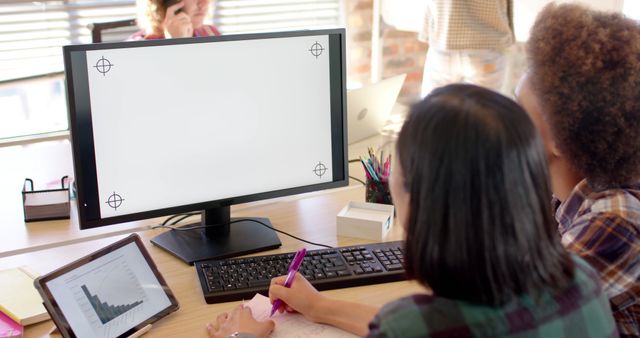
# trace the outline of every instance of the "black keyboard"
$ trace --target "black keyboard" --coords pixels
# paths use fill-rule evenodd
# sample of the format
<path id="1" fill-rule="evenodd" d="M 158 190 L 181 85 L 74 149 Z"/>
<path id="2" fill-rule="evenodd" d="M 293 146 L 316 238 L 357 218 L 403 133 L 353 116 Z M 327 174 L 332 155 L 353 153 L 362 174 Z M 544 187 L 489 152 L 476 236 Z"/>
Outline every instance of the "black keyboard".
<path id="1" fill-rule="evenodd" d="M 330 249 L 311 250 L 307 252 L 299 271 L 303 275 L 319 290 L 325 290 L 406 280 L 403 264 L 404 254 L 403 243 L 398 241 L 357 246 L 341 247 Z M 295 253 L 280 254 L 195 262 L 195 266 L 207 304 L 251 299 L 257 292 L 267 296 L 271 278 L 287 274 L 288 267 Z"/>

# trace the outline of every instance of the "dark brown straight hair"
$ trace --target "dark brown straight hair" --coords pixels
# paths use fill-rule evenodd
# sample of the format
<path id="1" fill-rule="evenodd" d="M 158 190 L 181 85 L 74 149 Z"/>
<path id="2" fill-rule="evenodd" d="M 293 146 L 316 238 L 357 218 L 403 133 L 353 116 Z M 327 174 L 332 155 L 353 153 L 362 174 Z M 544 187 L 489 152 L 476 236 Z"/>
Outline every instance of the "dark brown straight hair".
<path id="1" fill-rule="evenodd" d="M 573 261 L 560 243 L 552 216 L 551 195 L 545 158 L 541 140 L 530 119 L 520 106 L 513 101 L 495 92 L 473 85 L 455 84 L 436 89 L 422 101 L 413 106 L 399 136 L 397 147 L 399 162 L 405 177 L 404 187 L 411 195 L 407 228 L 405 265 L 408 275 L 431 288 L 436 296 L 489 305 L 501 305 L 522 294 L 532 295 L 546 288 L 562 288 L 573 279 Z"/>

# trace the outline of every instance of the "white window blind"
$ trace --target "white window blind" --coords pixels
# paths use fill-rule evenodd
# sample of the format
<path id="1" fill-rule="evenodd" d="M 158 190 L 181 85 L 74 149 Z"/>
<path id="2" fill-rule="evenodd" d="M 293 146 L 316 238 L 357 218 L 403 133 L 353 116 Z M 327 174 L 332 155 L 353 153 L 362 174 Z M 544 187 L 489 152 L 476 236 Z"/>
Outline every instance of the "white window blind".
<path id="1" fill-rule="evenodd" d="M 214 5 L 214 12 L 213 23 L 218 27 L 222 34 L 226 34 L 306 29 L 332 28 L 344 26 L 342 0 L 215 0 Z"/>
<path id="2" fill-rule="evenodd" d="M 135 18 L 136 12 L 135 0 L 0 0 L 0 82 L 10 80 L 30 77 L 63 71 L 62 46 L 72 44 L 91 43 L 91 34 L 87 26 L 91 23 L 117 21 Z M 215 0 L 213 10 L 213 22 L 223 34 L 334 27 L 343 25 L 341 0 Z M 132 27 L 103 31 L 103 41 L 123 41 L 138 28 Z"/>
<path id="3" fill-rule="evenodd" d="M 0 5 L 0 81 L 29 77 L 62 71 L 63 67 L 61 46 L 65 45 L 91 42 L 90 32 L 87 27 L 89 23 L 121 20 L 135 17 L 135 0 L 43 0 L 39 1 L 23 0 L 1 0 Z"/>

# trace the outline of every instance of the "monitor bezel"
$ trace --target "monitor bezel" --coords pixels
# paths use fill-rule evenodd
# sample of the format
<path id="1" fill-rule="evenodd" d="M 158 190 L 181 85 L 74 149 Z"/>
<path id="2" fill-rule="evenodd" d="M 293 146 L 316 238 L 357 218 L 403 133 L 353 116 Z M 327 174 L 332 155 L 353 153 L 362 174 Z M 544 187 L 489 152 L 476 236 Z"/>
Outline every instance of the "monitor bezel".
<path id="1" fill-rule="evenodd" d="M 348 185 L 348 154 L 346 98 L 346 33 L 344 28 L 330 29 L 244 34 L 189 38 L 133 41 L 63 46 L 63 53 L 67 86 L 66 90 L 68 106 L 70 131 L 75 175 L 79 228 L 86 229 L 165 216 L 169 215 L 231 206 L 232 205 L 341 187 Z M 239 196 L 140 212 L 125 215 L 102 218 L 99 213 L 91 216 L 84 206 L 87 199 L 87 185 L 85 181 L 96 177 L 95 153 L 93 146 L 93 134 L 90 108 L 82 112 L 76 111 L 78 106 L 90 107 L 90 103 L 80 101 L 89 99 L 88 79 L 86 68 L 76 71 L 72 65 L 75 58 L 86 56 L 85 52 L 94 50 L 203 43 L 310 36 L 328 35 L 330 42 L 330 64 L 332 145 L 334 181 L 329 182 Z M 97 178 L 91 185 L 98 191 Z M 342 159 L 342 163 L 335 163 L 336 158 Z M 342 140 L 342 144 L 336 144 L 335 140 Z M 334 115 L 338 113 L 342 116 L 336 119 Z M 337 169 L 343 172 L 341 176 Z"/>

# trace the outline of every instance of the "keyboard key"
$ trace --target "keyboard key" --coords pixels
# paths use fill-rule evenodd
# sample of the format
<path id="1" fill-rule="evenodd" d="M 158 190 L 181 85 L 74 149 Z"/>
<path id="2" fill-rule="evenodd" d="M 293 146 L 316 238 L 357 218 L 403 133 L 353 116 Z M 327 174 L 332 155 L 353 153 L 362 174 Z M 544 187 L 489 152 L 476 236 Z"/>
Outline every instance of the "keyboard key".
<path id="1" fill-rule="evenodd" d="M 389 271 L 402 270 L 403 268 L 404 267 L 400 264 L 391 264 L 386 266 L 385 266 Z"/>
<path id="2" fill-rule="evenodd" d="M 328 272 L 332 272 L 344 270 L 348 269 L 344 265 L 342 266 L 330 267 L 324 268 L 324 271 Z"/>
<path id="3" fill-rule="evenodd" d="M 210 292 L 215 292 L 222 291 L 223 289 L 222 285 L 216 284 L 208 284 L 209 293 Z"/>
<path id="4" fill-rule="evenodd" d="M 350 276 L 353 274 L 347 270 L 340 270 L 336 272 L 338 276 L 342 277 L 346 276 Z"/>

